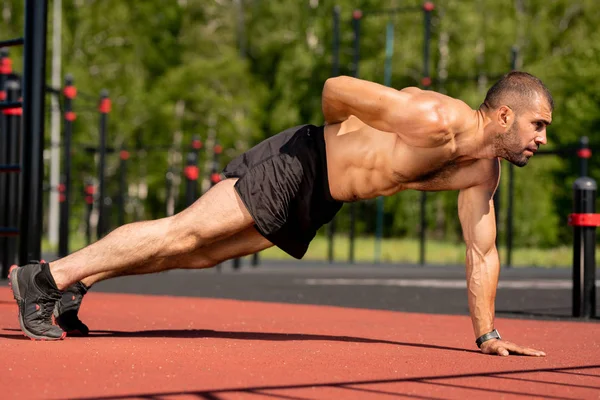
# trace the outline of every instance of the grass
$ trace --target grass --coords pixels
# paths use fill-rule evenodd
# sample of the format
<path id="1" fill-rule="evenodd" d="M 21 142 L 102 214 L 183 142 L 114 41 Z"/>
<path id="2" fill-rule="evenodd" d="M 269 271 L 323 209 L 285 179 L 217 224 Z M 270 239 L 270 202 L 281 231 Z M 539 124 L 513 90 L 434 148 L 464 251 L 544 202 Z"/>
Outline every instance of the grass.
<path id="1" fill-rule="evenodd" d="M 514 248 L 512 256 L 513 266 L 559 267 L 572 267 L 573 248 L 568 246 L 562 246 L 556 248 L 548 249 L 526 248 Z M 419 255 L 419 242 L 415 239 L 393 238 L 382 239 L 381 248 L 381 263 L 418 263 Z M 464 244 L 456 244 L 447 242 L 428 240 L 426 244 L 426 263 L 431 264 L 465 264 L 465 251 Z M 355 262 L 362 263 L 373 263 L 375 259 L 375 237 L 358 237 L 355 242 Z M 317 236 L 311 244 L 304 260 L 323 261 L 327 260 L 328 248 L 328 242 L 326 236 Z M 334 260 L 342 262 L 347 261 L 349 256 L 349 237 L 340 235 L 335 237 Z M 278 248 L 274 247 L 260 253 L 261 259 L 270 260 L 291 260 L 292 258 Z M 73 234 L 71 238 L 70 248 L 71 252 L 81 248 L 85 245 L 84 236 Z M 41 246 L 44 251 L 57 251 L 52 247 L 45 237 Z M 504 264 L 506 258 L 506 250 L 501 246 L 500 251 L 501 260 Z M 596 250 L 596 264 L 600 266 L 600 248 Z"/>
<path id="2" fill-rule="evenodd" d="M 513 266 L 562 267 L 572 267 L 573 248 L 568 246 L 549 249 L 523 248 L 513 248 L 512 261 Z M 387 238 L 382 240 L 381 247 L 381 263 L 419 263 L 419 241 L 415 239 Z M 429 240 L 426 243 L 426 251 L 425 258 L 427 264 L 465 264 L 465 245 L 446 242 Z M 375 237 L 361 237 L 356 239 L 354 248 L 355 262 L 373 263 L 375 259 Z M 319 236 L 312 242 L 304 259 L 309 260 L 327 260 L 328 245 L 326 237 Z M 349 260 L 349 238 L 342 236 L 335 236 L 334 259 L 338 261 Z M 290 257 L 276 247 L 262 251 L 261 257 L 265 259 L 289 259 Z M 503 263 L 506 258 L 505 249 L 500 247 L 500 256 Z M 600 261 L 600 247 L 596 253 L 597 265 Z"/>

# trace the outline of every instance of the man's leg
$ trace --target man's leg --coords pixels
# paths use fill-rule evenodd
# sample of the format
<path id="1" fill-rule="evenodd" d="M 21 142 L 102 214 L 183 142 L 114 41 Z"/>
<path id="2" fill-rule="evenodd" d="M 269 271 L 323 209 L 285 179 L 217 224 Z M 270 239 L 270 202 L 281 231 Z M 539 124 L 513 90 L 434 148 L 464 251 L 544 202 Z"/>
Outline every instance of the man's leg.
<path id="1" fill-rule="evenodd" d="M 252 254 L 273 246 L 273 244 L 261 235 L 253 226 L 243 231 L 209 245 L 201 247 L 191 253 L 182 255 L 178 257 L 177 263 L 180 268 L 207 268 L 212 267 L 226 260 Z M 88 327 L 80 320 L 78 315 L 83 296 L 86 294 L 88 287 L 103 280 L 125 275 L 147 274 L 155 272 L 153 265 L 147 264 L 134 269 L 103 272 L 86 278 L 72 286 L 63 294 L 61 299 L 56 305 L 54 313 L 57 324 L 70 335 L 87 335 L 89 331 Z"/>
<path id="2" fill-rule="evenodd" d="M 235 258 L 241 257 L 255 253 L 273 246 L 271 242 L 263 236 L 253 227 L 249 227 L 242 231 L 235 234 L 212 243 L 198 248 L 193 252 L 182 254 L 173 258 L 173 262 L 177 266 L 174 268 L 187 269 L 195 269 L 210 268 L 224 261 Z M 126 270 L 109 271 L 93 275 L 82 280 L 85 285 L 89 287 L 101 281 L 120 276 L 144 274 L 148 274 L 158 272 L 155 265 L 151 264 L 147 264 L 134 269 Z"/>
<path id="3" fill-rule="evenodd" d="M 215 186 L 192 205 L 175 216 L 152 221 L 137 222 L 120 227 L 99 241 L 64 258 L 51 263 L 50 270 L 58 288 L 62 290 L 74 283 L 93 275 L 104 273 L 108 276 L 127 275 L 140 267 L 146 273 L 158 272 L 181 267 L 182 256 L 197 252 L 201 249 L 244 230 L 253 225 L 253 220 L 234 189 L 235 179 L 228 179 Z"/>
<path id="4" fill-rule="evenodd" d="M 125 275 L 138 268 L 145 267 L 148 272 L 157 272 L 180 267 L 186 255 L 195 253 L 203 247 L 227 238 L 252 226 L 254 222 L 234 189 L 235 180 L 230 179 L 221 182 L 210 190 L 191 206 L 175 216 L 154 221 L 140 222 L 126 225 L 117 229 L 101 240 L 67 257 L 47 265 L 34 264 L 12 270 L 10 278 L 14 296 L 19 306 L 19 320 L 24 333 L 33 339 L 60 339 L 64 337 L 62 330 L 51 323 L 51 317 L 55 304 L 61 297 L 60 291 L 87 277 L 103 273 Z"/>

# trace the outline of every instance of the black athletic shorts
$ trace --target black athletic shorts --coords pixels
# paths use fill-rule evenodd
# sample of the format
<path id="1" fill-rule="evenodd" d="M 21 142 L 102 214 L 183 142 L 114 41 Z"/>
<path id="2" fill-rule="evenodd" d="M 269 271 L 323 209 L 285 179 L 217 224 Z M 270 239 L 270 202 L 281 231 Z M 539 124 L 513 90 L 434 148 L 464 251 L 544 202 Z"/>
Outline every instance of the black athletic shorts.
<path id="1" fill-rule="evenodd" d="M 235 185 L 237 192 L 254 219 L 256 229 L 265 237 L 288 254 L 298 259 L 303 257 L 316 233 L 321 226 L 329 222 L 342 207 L 342 203 L 333 199 L 330 194 L 327 170 L 324 135 L 324 128 L 311 125 L 303 125 L 288 129 L 262 142 L 230 162 L 223 171 L 224 178 L 239 178 Z"/>

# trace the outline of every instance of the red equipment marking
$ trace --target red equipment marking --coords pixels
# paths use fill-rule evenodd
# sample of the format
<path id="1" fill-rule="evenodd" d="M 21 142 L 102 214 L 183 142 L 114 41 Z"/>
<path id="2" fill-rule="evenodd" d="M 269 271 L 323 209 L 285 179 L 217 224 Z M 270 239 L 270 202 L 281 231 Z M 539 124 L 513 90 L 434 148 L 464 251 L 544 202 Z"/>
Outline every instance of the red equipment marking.
<path id="1" fill-rule="evenodd" d="M 430 12 L 434 10 L 435 8 L 435 6 L 433 2 L 425 2 L 423 5 L 423 9 L 426 11 Z"/>
<path id="2" fill-rule="evenodd" d="M 592 154 L 592 153 L 591 149 L 587 148 L 583 148 L 583 149 L 578 150 L 577 155 L 581 158 L 591 158 Z"/>
<path id="3" fill-rule="evenodd" d="M 65 112 L 65 119 L 72 122 L 73 121 L 76 119 L 76 113 L 72 111 L 67 111 L 69 112 Z"/>
<path id="4" fill-rule="evenodd" d="M 0 59 L 0 74 L 7 75 L 12 73 L 12 61 L 9 57 L 5 57 Z"/>
<path id="5" fill-rule="evenodd" d="M 221 181 L 221 177 L 219 173 L 212 173 L 211 176 L 211 182 L 215 184 L 220 182 Z"/>
<path id="6" fill-rule="evenodd" d="M 199 175 L 199 168 L 196 166 L 186 166 L 184 170 L 185 175 L 188 180 L 196 181 L 198 179 Z"/>
<path id="7" fill-rule="evenodd" d="M 573 213 L 568 216 L 568 224 L 571 226 L 597 227 L 600 226 L 600 214 L 584 213 L 579 214 Z"/>
<path id="8" fill-rule="evenodd" d="M 19 116 L 23 115 L 22 114 L 22 107 L 18 107 L 16 108 L 12 108 L 4 109 L 3 112 L 4 115 Z"/>
<path id="9" fill-rule="evenodd" d="M 109 98 L 103 98 L 100 103 L 99 107 L 99 111 L 102 113 L 106 114 L 110 113 L 111 109 L 111 102 Z"/>
<path id="10" fill-rule="evenodd" d="M 65 97 L 72 99 L 76 97 L 77 93 L 77 90 L 75 86 L 66 86 L 63 91 Z"/>

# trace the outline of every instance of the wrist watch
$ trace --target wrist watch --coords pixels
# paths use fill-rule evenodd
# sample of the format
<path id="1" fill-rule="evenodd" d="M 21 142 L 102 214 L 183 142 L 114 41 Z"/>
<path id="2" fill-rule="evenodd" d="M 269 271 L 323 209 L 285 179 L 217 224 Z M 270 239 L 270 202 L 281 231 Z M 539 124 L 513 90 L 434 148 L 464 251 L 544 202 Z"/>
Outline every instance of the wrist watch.
<path id="1" fill-rule="evenodd" d="M 496 339 L 501 340 L 501 337 L 499 333 L 496 329 L 495 329 L 490 332 L 483 335 L 478 338 L 477 337 L 476 343 L 479 348 L 481 348 L 481 345 L 485 342 L 492 339 Z"/>

